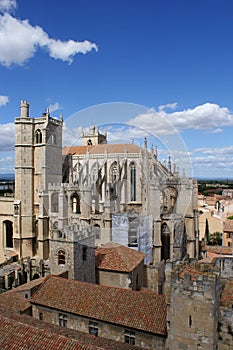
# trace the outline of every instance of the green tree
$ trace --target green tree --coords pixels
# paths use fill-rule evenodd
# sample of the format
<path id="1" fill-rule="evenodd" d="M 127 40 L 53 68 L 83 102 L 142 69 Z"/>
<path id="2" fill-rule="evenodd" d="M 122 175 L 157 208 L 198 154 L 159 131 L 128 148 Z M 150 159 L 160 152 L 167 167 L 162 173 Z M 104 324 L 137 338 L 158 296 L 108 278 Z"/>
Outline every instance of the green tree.
<path id="1" fill-rule="evenodd" d="M 208 244 L 211 245 L 222 245 L 222 233 L 221 233 L 217 231 L 215 232 L 214 233 L 209 235 L 209 240 Z"/>
<path id="2" fill-rule="evenodd" d="M 205 244 L 209 244 L 209 240 L 210 236 L 209 227 L 208 219 L 206 218 L 205 234 L 204 238 Z"/>

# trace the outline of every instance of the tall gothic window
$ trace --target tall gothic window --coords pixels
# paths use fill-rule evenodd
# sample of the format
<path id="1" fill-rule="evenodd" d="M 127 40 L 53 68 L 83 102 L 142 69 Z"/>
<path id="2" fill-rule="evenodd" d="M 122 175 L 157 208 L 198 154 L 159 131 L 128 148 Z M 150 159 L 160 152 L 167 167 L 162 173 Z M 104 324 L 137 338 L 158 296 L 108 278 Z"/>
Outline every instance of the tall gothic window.
<path id="1" fill-rule="evenodd" d="M 161 231 L 161 240 L 162 244 L 161 253 L 161 260 L 165 260 L 170 259 L 170 231 L 166 223 L 165 222 L 162 226 Z"/>
<path id="2" fill-rule="evenodd" d="M 117 189 L 118 173 L 118 169 L 117 162 L 114 162 L 111 167 L 110 172 L 111 170 L 111 180 L 113 188 L 113 195 L 116 195 L 117 193 Z"/>
<path id="3" fill-rule="evenodd" d="M 65 257 L 65 251 L 61 249 L 58 251 L 58 265 L 65 265 L 66 260 Z"/>
<path id="4" fill-rule="evenodd" d="M 130 166 L 130 180 L 131 192 L 130 196 L 131 194 L 131 201 L 136 201 L 136 168 L 135 163 L 132 163 Z"/>
<path id="5" fill-rule="evenodd" d="M 58 212 L 58 203 L 59 205 L 58 200 L 58 193 L 56 192 L 54 192 L 51 197 L 51 211 L 54 212 Z"/>
<path id="6" fill-rule="evenodd" d="M 74 194 L 72 197 L 72 212 L 78 214 L 80 214 L 80 196 L 79 198 L 78 194 Z"/>
<path id="7" fill-rule="evenodd" d="M 36 130 L 36 134 L 35 135 L 36 139 L 36 143 L 42 143 L 42 134 L 41 130 L 37 129 L 39 130 Z"/>

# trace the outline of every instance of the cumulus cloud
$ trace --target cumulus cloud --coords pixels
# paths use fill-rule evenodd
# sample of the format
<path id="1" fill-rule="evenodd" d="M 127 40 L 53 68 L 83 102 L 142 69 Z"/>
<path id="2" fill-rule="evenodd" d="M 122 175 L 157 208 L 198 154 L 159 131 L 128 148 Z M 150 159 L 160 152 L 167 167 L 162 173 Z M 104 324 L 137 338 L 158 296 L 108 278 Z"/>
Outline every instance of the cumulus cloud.
<path id="1" fill-rule="evenodd" d="M 196 148 L 193 150 L 193 154 L 194 153 L 211 154 L 210 155 L 212 154 L 216 156 L 221 155 L 221 156 L 224 155 L 232 156 L 233 154 L 233 146 L 227 146 L 229 147 L 209 148 Z"/>
<path id="2" fill-rule="evenodd" d="M 209 103 L 205 103 L 194 108 L 176 112 L 168 113 L 163 108 L 158 111 L 149 110 L 147 113 L 139 115 L 129 121 L 130 124 L 141 127 L 147 130 L 149 130 L 157 135 L 170 135 L 176 132 L 181 132 L 186 129 L 203 130 L 212 132 L 217 133 L 222 131 L 220 127 L 229 126 L 233 126 L 233 116 L 230 112 L 228 108 L 219 106 L 218 104 Z"/>
<path id="3" fill-rule="evenodd" d="M 28 20 L 20 20 L 13 17 L 7 12 L 0 17 L 0 64 L 8 67 L 13 64 L 22 65 L 31 58 L 32 58 L 38 49 L 42 48 L 46 50 L 52 58 L 72 63 L 74 56 L 79 53 L 85 54 L 93 50 L 98 51 L 97 45 L 86 40 L 82 42 L 71 40 L 65 41 L 57 40 L 50 38 L 46 32 L 39 26 L 32 26 Z"/>
<path id="4" fill-rule="evenodd" d="M 50 104 L 48 107 L 48 108 L 50 112 L 51 113 L 58 110 L 62 109 L 62 108 L 58 102 L 57 102 L 53 104 Z"/>
<path id="5" fill-rule="evenodd" d="M 176 102 L 172 103 L 170 103 L 165 105 L 161 105 L 158 107 L 159 111 L 163 111 L 165 109 L 171 109 L 173 110 L 177 108 L 178 103 Z"/>
<path id="6" fill-rule="evenodd" d="M 11 12 L 15 10 L 17 6 L 16 0 L 0 0 L 0 12 L 3 13 L 7 12 Z"/>
<path id="7" fill-rule="evenodd" d="M 9 101 L 9 97 L 8 96 L 0 95 L 0 107 L 6 105 Z"/>
<path id="8" fill-rule="evenodd" d="M 15 135 L 15 127 L 14 123 L 8 123 L 6 124 L 0 124 L 0 151 L 2 152 L 12 150 L 14 149 Z"/>

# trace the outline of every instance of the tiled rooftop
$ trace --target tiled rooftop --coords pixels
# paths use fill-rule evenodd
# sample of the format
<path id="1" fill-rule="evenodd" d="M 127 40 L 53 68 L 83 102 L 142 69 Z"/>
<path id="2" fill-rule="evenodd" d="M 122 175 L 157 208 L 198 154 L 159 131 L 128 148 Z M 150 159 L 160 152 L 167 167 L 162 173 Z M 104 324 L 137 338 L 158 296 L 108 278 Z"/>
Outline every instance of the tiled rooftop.
<path id="1" fill-rule="evenodd" d="M 164 295 L 159 295 L 148 293 L 137 293 L 139 292 L 123 289 L 103 286 L 61 278 L 56 276 L 51 275 L 46 278 L 44 282 L 32 298 L 31 302 L 36 304 L 74 314 L 98 320 L 153 333 L 155 334 L 166 335 L 166 307 Z"/>
<path id="2" fill-rule="evenodd" d="M 40 285 L 41 285 L 44 280 L 44 277 L 42 277 L 37 279 L 36 279 L 28 282 L 17 287 L 12 290 L 14 291 L 18 291 L 16 292 L 22 291 L 29 290 L 34 288 Z"/>
<path id="3" fill-rule="evenodd" d="M 111 350 L 139 350 L 140 348 L 134 346 L 87 334 L 74 330 L 64 328 L 43 322 L 26 315 L 20 315 L 0 304 L 0 346 L 1 350 L 102 350 L 106 349 Z"/>
<path id="4" fill-rule="evenodd" d="M 19 293 L 13 290 L 6 292 L 0 294 L 0 305 L 5 305 L 10 309 L 11 309 L 16 312 L 18 312 L 26 309 L 31 307 L 31 306 L 30 302 L 26 299 Z"/>
<path id="5" fill-rule="evenodd" d="M 115 243 L 108 243 L 103 246 L 95 250 L 96 264 L 96 268 L 103 270 L 117 271 L 126 272 L 130 272 L 134 270 L 143 260 L 146 255 L 135 250 Z"/>
<path id="6" fill-rule="evenodd" d="M 224 222 L 223 231 L 226 232 L 233 232 L 233 220 L 226 219 Z"/>
<path id="7" fill-rule="evenodd" d="M 71 154 L 72 155 L 84 155 L 88 152 L 87 151 L 91 154 L 103 154 L 106 152 L 111 154 L 118 153 L 126 153 L 124 152 L 131 153 L 139 153 L 140 149 L 137 145 L 132 143 L 133 144 L 103 144 L 88 146 L 67 146 L 63 148 L 63 155 Z"/>

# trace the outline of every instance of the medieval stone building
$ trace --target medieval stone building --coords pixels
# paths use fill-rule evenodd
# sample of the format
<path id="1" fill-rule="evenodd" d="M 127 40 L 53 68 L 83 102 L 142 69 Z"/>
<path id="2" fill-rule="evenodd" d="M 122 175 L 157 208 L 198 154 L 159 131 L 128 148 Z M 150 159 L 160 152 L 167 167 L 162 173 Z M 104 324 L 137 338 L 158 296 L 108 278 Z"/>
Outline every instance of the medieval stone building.
<path id="1" fill-rule="evenodd" d="M 157 151 L 152 147 L 149 151 L 146 138 L 142 148 L 134 144 L 108 144 L 106 131 L 103 135 L 94 125 L 86 132 L 82 131 L 82 145 L 62 148 L 62 133 L 63 119 L 52 118 L 48 111 L 38 118 L 31 117 L 29 111 L 29 102 L 22 101 L 20 107 L 20 116 L 15 119 L 15 196 L 13 205 L 1 220 L 0 235 L 4 255 L 12 249 L 21 259 L 30 258 L 32 267 L 38 276 L 51 272 L 57 273 L 65 270 L 69 271 L 69 277 L 91 282 L 95 281 L 93 269 L 83 273 L 81 257 L 85 256 L 88 261 L 85 266 L 94 266 L 94 247 L 113 241 L 139 250 L 146 254 L 147 276 L 148 284 L 153 288 L 153 266 L 158 266 L 162 260 L 182 260 L 187 254 L 192 258 L 198 258 L 197 184 L 191 178 L 186 178 L 184 174 L 180 177 L 175 164 L 172 166 L 170 157 L 166 166 L 158 160 Z"/>
<path id="2" fill-rule="evenodd" d="M 48 111 L 39 118 L 30 118 L 28 102 L 21 101 L 20 116 L 15 119 L 15 197 L 2 197 L 0 201 L 0 289 L 10 289 L 30 280 L 38 279 L 19 289 L 21 296 L 12 291 L 2 294 L 0 313 L 0 343 L 5 338 L 11 345 L 18 340 L 12 334 L 10 339 L 5 332 L 14 322 L 22 324 L 17 330 L 25 337 L 25 325 L 30 325 L 32 334 L 38 333 L 37 328 L 49 328 L 55 340 L 59 332 L 75 338 L 65 340 L 73 343 L 82 339 L 101 348 L 102 344 L 110 344 L 109 348 L 117 349 L 120 340 L 122 349 L 131 349 L 131 344 L 138 348 L 179 349 L 212 349 L 231 350 L 233 342 L 232 279 L 233 263 L 232 256 L 225 258 L 221 257 L 210 264 L 203 262 L 197 263 L 199 256 L 198 214 L 197 209 L 197 184 L 193 179 L 187 178 L 184 173 L 180 176 L 170 157 L 166 166 L 159 161 L 155 148 L 148 149 L 146 138 L 143 147 L 133 144 L 108 144 L 106 132 L 102 134 L 94 125 L 82 133 L 82 145 L 62 148 L 62 133 L 63 119 L 52 118 Z M 81 311 L 81 307 L 74 312 L 75 303 L 71 303 L 73 296 L 78 297 L 80 290 L 80 302 L 93 307 L 91 313 Z M 46 297 L 35 292 L 40 285 L 57 280 Z M 149 323 L 141 329 L 144 305 L 148 305 L 147 320 L 155 319 L 152 329 Z M 96 320 L 98 320 L 99 336 L 106 339 L 96 339 L 80 333 L 96 334 Z M 122 324 L 122 312 L 129 310 L 128 323 Z M 70 278 L 64 281 L 58 277 L 37 278 L 52 274 Z M 31 315 L 38 320 L 29 319 L 19 313 Z M 91 290 L 100 296 L 91 301 L 92 295 Z M 74 329 L 57 330 L 56 325 Z M 111 300 L 117 301 L 113 308 L 109 307 Z M 46 305 L 50 297 L 54 304 Z M 120 308 L 119 318 L 113 320 Z M 129 248 L 135 249 L 134 253 L 128 252 Z M 108 320 L 103 317 L 108 310 Z M 124 296 L 118 299 L 114 295 L 120 295 Z M 31 303 L 27 299 L 32 296 Z M 8 305 L 7 311 L 3 304 Z"/>

